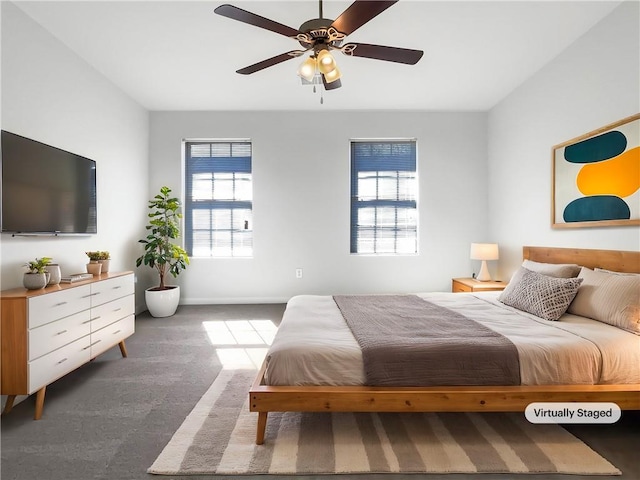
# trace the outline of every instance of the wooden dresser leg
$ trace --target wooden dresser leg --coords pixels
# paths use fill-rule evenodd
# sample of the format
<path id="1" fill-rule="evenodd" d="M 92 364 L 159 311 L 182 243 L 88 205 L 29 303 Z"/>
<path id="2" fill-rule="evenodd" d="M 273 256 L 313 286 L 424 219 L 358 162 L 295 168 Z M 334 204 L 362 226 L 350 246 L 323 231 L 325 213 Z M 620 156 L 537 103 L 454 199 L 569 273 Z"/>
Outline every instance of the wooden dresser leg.
<path id="1" fill-rule="evenodd" d="M 123 340 L 118 344 L 122 355 L 122 357 L 126 358 L 128 355 L 125 343 L 125 341 Z"/>
<path id="2" fill-rule="evenodd" d="M 2 413 L 3 414 L 7 414 L 12 410 L 16 396 L 17 395 L 9 395 L 7 398 L 4 409 Z"/>
<path id="3" fill-rule="evenodd" d="M 36 392 L 36 404 L 35 409 L 34 420 L 38 420 L 41 418 L 43 411 L 45 397 L 46 389 L 46 385 Z"/>
<path id="4" fill-rule="evenodd" d="M 256 445 L 262 445 L 264 441 L 268 412 L 258 412 L 258 418 L 256 438 Z"/>

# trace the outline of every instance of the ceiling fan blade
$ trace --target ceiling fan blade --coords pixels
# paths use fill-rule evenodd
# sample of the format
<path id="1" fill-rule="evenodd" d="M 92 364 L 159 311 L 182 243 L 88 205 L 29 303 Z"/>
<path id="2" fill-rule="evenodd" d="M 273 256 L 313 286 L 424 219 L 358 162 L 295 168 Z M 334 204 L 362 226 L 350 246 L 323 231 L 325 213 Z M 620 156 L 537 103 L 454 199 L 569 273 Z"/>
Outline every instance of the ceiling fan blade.
<path id="1" fill-rule="evenodd" d="M 322 79 L 325 90 L 330 91 L 328 90 L 333 90 L 341 87 L 342 85 L 340 78 L 330 83 L 326 82 L 326 80 L 324 74 L 322 74 Z"/>
<path id="2" fill-rule="evenodd" d="M 380 0 L 357 0 L 349 7 L 330 25 L 343 34 L 348 35 L 352 33 L 363 25 L 388 8 L 399 1 L 397 0 L 384 1 Z"/>
<path id="3" fill-rule="evenodd" d="M 231 5 L 225 4 L 216 8 L 214 12 L 225 17 L 229 18 L 261 28 L 289 37 L 296 37 L 300 32 L 296 29 L 287 26 L 266 18 Z"/>
<path id="4" fill-rule="evenodd" d="M 246 75 L 251 74 L 264 69 L 275 65 L 294 58 L 301 56 L 306 51 L 300 50 L 296 50 L 278 55 L 249 66 L 243 68 L 236 71 L 236 73 Z"/>
<path id="5" fill-rule="evenodd" d="M 415 64 L 422 58 L 424 51 L 418 50 L 361 43 L 348 43 L 339 49 L 346 55 L 380 60 L 413 65 Z"/>

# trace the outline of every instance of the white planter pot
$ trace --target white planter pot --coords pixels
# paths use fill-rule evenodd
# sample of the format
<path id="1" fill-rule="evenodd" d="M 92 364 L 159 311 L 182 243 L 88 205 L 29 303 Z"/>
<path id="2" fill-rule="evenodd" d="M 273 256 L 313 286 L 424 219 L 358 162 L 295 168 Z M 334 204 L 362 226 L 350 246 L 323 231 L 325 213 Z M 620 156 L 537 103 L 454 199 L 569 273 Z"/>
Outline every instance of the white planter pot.
<path id="1" fill-rule="evenodd" d="M 48 280 L 48 285 L 56 285 L 60 283 L 61 281 L 61 270 L 58 264 L 49 264 L 47 267 L 47 271 L 50 275 L 49 282 Z"/>
<path id="2" fill-rule="evenodd" d="M 152 288 L 145 290 L 145 301 L 150 314 L 154 317 L 163 317 L 172 316 L 177 309 L 180 298 L 180 286 L 168 286 L 167 290 L 155 290 Z"/>
<path id="3" fill-rule="evenodd" d="M 101 273 L 108 273 L 109 271 L 110 263 L 110 259 L 105 259 L 107 260 L 99 260 L 98 262 L 102 265 L 101 269 Z"/>

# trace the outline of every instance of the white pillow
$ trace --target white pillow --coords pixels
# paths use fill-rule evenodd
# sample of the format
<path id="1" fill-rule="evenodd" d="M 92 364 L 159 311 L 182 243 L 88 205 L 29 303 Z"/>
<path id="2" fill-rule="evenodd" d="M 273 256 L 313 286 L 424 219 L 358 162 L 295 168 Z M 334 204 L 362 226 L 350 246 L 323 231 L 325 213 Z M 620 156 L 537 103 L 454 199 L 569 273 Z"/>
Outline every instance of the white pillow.
<path id="1" fill-rule="evenodd" d="M 511 281 L 508 286 L 497 299 L 507 305 L 548 320 L 557 320 L 564 314 L 577 292 L 583 280 L 579 278 L 558 278 L 531 271 L 521 266 L 517 274 L 519 278 L 518 282 Z"/>
<path id="2" fill-rule="evenodd" d="M 622 272 L 618 272 L 599 268 L 595 268 L 594 271 L 601 272 L 603 272 L 616 275 L 631 276 L 640 276 L 640 273 Z"/>
<path id="3" fill-rule="evenodd" d="M 640 275 L 623 275 L 601 271 L 594 271 L 583 267 L 579 275 L 583 282 L 576 296 L 568 310 L 569 313 L 594 319 L 617 327 L 636 334 L 640 334 Z"/>
<path id="4" fill-rule="evenodd" d="M 580 272 L 581 267 L 576 264 L 560 264 L 544 263 L 527 260 L 523 260 L 522 266 L 529 270 L 546 275 L 559 278 L 576 278 Z"/>

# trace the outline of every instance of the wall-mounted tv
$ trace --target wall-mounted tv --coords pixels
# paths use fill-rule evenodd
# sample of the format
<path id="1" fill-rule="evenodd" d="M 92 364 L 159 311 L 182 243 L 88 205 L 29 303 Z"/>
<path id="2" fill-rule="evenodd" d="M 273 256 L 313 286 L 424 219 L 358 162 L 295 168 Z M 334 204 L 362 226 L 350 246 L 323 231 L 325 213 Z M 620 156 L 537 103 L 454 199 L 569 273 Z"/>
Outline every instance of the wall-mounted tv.
<path id="1" fill-rule="evenodd" d="M 1 223 L 1 231 L 19 234 L 97 234 L 96 161 L 2 130 L 1 135 L 2 190 Z"/>

